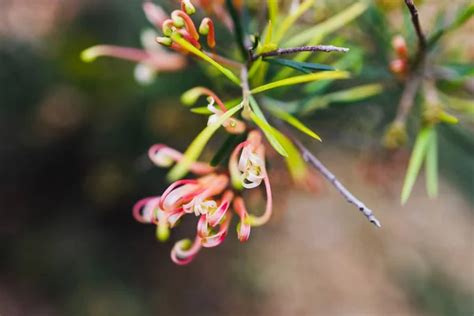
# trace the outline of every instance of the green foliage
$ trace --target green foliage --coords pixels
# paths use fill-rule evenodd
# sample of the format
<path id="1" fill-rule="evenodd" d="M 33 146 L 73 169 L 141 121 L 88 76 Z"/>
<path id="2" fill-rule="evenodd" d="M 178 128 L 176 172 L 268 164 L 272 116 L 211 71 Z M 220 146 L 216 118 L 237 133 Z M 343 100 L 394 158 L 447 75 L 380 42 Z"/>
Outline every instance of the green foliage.
<path id="1" fill-rule="evenodd" d="M 314 71 L 331 71 L 336 70 L 336 68 L 332 66 L 315 63 L 301 62 L 291 60 L 287 59 L 277 58 L 268 58 L 263 60 L 269 63 L 282 66 L 289 67 L 298 71 L 308 74 L 313 72 Z"/>
<path id="2" fill-rule="evenodd" d="M 304 103 L 300 110 L 302 114 L 307 114 L 315 110 L 325 108 L 332 103 L 345 103 L 356 102 L 376 95 L 382 92 L 382 86 L 379 84 L 369 84 L 335 92 L 326 94 L 322 96 L 314 97 Z"/>
<path id="3" fill-rule="evenodd" d="M 451 24 L 441 28 L 433 33 L 428 40 L 428 47 L 432 47 L 446 34 L 460 27 L 466 23 L 474 14 L 474 4 L 471 4 L 466 7 L 462 7 L 458 12 L 456 16 Z"/>
<path id="4" fill-rule="evenodd" d="M 276 117 L 286 122 L 296 128 L 302 132 L 319 141 L 321 141 L 321 139 L 319 135 L 318 135 L 310 129 L 299 120 L 295 117 L 289 113 L 283 110 L 282 110 L 275 106 L 271 106 L 267 104 L 266 108 Z"/>
<path id="5" fill-rule="evenodd" d="M 309 82 L 320 80 L 337 79 L 345 79 L 349 78 L 350 74 L 344 71 L 328 71 L 326 72 L 314 73 L 292 77 L 272 82 L 255 88 L 251 90 L 251 94 L 257 94 L 269 90 L 277 88 L 282 87 L 304 83 Z"/>
<path id="6" fill-rule="evenodd" d="M 272 128 L 266 119 L 264 115 L 260 109 L 257 103 L 253 97 L 250 97 L 250 104 L 252 108 L 252 112 L 250 114 L 251 119 L 253 120 L 258 127 L 262 130 L 266 137 L 269 142 L 276 151 L 282 156 L 286 157 L 289 155 L 279 142 L 275 134 L 275 129 Z"/>
<path id="7" fill-rule="evenodd" d="M 411 193 L 419 172 L 424 160 L 425 160 L 428 149 L 433 137 L 435 131 L 433 127 L 425 127 L 420 131 L 418 135 L 411 155 L 402 190 L 401 197 L 401 203 L 404 204 L 406 203 Z M 430 164 L 430 169 L 436 166 L 432 161 Z M 433 177 L 431 174 L 430 181 Z"/>
<path id="8" fill-rule="evenodd" d="M 218 70 L 225 76 L 230 80 L 237 85 L 240 85 L 240 79 L 235 76 L 231 71 L 215 61 L 211 58 L 182 38 L 182 36 L 178 33 L 174 33 L 171 37 L 174 41 L 190 52 L 194 54 L 202 59 L 207 62 Z"/>
<path id="9" fill-rule="evenodd" d="M 433 130 L 432 134 L 427 145 L 426 154 L 425 168 L 426 182 L 426 186 L 427 192 L 429 197 L 433 198 L 437 197 L 438 193 L 438 143 L 436 130 Z"/>

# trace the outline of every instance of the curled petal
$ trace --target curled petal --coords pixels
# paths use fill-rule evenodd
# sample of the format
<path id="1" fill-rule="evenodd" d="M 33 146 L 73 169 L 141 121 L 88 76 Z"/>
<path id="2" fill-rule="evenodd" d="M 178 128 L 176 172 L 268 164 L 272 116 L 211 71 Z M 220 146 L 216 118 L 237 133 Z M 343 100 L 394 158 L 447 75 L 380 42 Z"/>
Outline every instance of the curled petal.
<path id="1" fill-rule="evenodd" d="M 236 146 L 231 155 L 229 161 L 229 170 L 233 187 L 237 189 L 241 189 L 242 187 L 241 174 L 239 170 L 238 161 L 238 156 L 239 152 L 249 143 L 245 141 Z"/>
<path id="2" fill-rule="evenodd" d="M 209 227 L 206 215 L 201 215 L 198 222 L 197 227 L 197 233 L 200 238 L 204 238 L 209 235 Z"/>
<path id="3" fill-rule="evenodd" d="M 250 222 L 251 226 L 259 226 L 263 225 L 268 222 L 272 214 L 272 193 L 270 183 L 268 176 L 267 175 L 264 179 L 265 186 L 266 190 L 267 200 L 265 211 L 261 216 L 250 215 Z"/>
<path id="4" fill-rule="evenodd" d="M 206 248 L 210 248 L 215 247 L 221 244 L 225 239 L 227 235 L 232 216 L 232 214 L 228 213 L 224 221 L 220 226 L 219 231 L 214 234 L 209 235 L 203 238 L 201 242 L 201 245 Z"/>
<path id="5" fill-rule="evenodd" d="M 193 243 L 188 239 L 184 239 L 176 242 L 171 252 L 171 257 L 172 261 L 179 265 L 185 265 L 191 262 L 194 258 L 201 248 L 201 238 L 196 237 Z"/>
<path id="6" fill-rule="evenodd" d="M 181 217 L 186 214 L 184 211 L 183 207 L 176 209 L 168 213 L 167 221 L 171 227 L 175 227 L 175 226 Z"/>
<path id="7" fill-rule="evenodd" d="M 242 242 L 244 242 L 248 240 L 250 235 L 251 227 L 250 223 L 249 222 L 249 216 L 247 211 L 243 200 L 241 197 L 238 197 L 234 199 L 234 203 L 233 204 L 235 211 L 240 218 L 240 222 L 237 226 L 237 231 L 238 239 Z"/>
<path id="8" fill-rule="evenodd" d="M 199 188 L 198 181 L 196 180 L 184 179 L 186 180 L 179 180 L 171 184 L 163 193 L 159 204 L 160 208 L 166 211 L 172 211 L 180 207 L 184 203 L 189 202 L 192 198 L 192 194 L 196 192 Z"/>
<path id="9" fill-rule="evenodd" d="M 214 196 L 219 194 L 223 192 L 223 190 L 227 187 L 229 180 L 228 176 L 223 174 L 219 174 L 221 175 L 215 175 L 214 177 L 200 178 L 203 179 L 199 182 L 203 185 L 202 186 L 206 188 L 204 192 L 203 191 L 203 196 L 206 198 Z"/>
<path id="10" fill-rule="evenodd" d="M 172 12 L 171 17 L 173 21 L 175 26 L 179 28 L 184 26 L 187 31 L 195 40 L 199 40 L 199 35 L 191 18 L 184 11 L 178 10 L 176 10 Z"/>
<path id="11" fill-rule="evenodd" d="M 233 195 L 232 191 L 226 191 L 220 204 L 216 211 L 211 214 L 207 214 L 207 220 L 210 226 L 213 227 L 217 226 L 222 220 L 226 213 L 230 205 Z"/>
<path id="12" fill-rule="evenodd" d="M 216 44 L 215 39 L 215 33 L 213 21 L 209 18 L 205 17 L 202 21 L 199 27 L 199 33 L 203 35 L 207 36 L 207 41 L 208 45 L 210 48 L 214 48 Z"/>
<path id="13" fill-rule="evenodd" d="M 158 196 L 156 197 L 148 197 L 140 200 L 134 205 L 133 210 L 133 215 L 136 220 L 141 223 L 154 223 L 156 214 L 154 214 L 155 210 L 159 209 L 159 205 L 160 197 Z"/>

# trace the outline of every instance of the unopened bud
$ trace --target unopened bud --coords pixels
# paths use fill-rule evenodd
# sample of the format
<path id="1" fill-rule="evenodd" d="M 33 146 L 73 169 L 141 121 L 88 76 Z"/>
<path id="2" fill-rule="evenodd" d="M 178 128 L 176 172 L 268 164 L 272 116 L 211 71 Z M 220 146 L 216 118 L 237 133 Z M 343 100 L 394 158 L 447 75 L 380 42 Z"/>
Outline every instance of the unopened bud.
<path id="1" fill-rule="evenodd" d="M 170 37 L 173 32 L 173 28 L 174 24 L 173 20 L 169 19 L 168 19 L 164 21 L 162 25 L 162 29 L 163 35 Z"/>
<path id="2" fill-rule="evenodd" d="M 406 73 L 407 68 L 407 64 L 405 60 L 400 59 L 396 59 L 390 62 L 390 70 L 395 74 L 402 74 Z"/>
<path id="3" fill-rule="evenodd" d="M 204 18 L 201 23 L 199 27 L 199 33 L 204 36 L 208 35 L 209 31 L 209 24 L 208 22 L 209 18 Z"/>
<path id="4" fill-rule="evenodd" d="M 176 10 L 172 12 L 171 17 L 173 21 L 174 26 L 178 28 L 180 28 L 184 27 L 185 23 L 184 19 L 180 16 L 180 12 L 182 12 L 183 11 Z"/>
<path id="5" fill-rule="evenodd" d="M 399 35 L 396 36 L 392 38 L 392 46 L 399 58 L 406 59 L 408 58 L 408 51 L 406 42 L 403 36 Z"/>
<path id="6" fill-rule="evenodd" d="M 182 0 L 181 5 L 182 10 L 188 14 L 189 15 L 191 15 L 195 13 L 196 11 L 195 7 L 193 5 L 190 0 Z"/>
<path id="7" fill-rule="evenodd" d="M 456 124 L 460 121 L 457 118 L 450 114 L 444 111 L 441 111 L 440 115 L 439 113 L 439 117 L 440 121 L 449 124 Z"/>
<path id="8" fill-rule="evenodd" d="M 156 42 L 164 46 L 169 47 L 171 46 L 173 42 L 172 41 L 169 37 L 156 37 Z"/>

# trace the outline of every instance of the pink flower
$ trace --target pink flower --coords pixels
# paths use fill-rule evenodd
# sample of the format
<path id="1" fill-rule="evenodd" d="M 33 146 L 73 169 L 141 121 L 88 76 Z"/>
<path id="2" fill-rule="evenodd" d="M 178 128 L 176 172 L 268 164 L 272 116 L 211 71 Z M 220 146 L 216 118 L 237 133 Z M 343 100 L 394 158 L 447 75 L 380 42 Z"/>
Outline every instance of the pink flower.
<path id="1" fill-rule="evenodd" d="M 247 140 L 239 144 L 232 153 L 229 162 L 229 169 L 235 186 L 239 184 L 245 188 L 250 189 L 258 187 L 264 181 L 267 198 L 266 208 L 262 216 L 258 216 L 250 215 L 249 222 L 252 226 L 260 226 L 266 223 L 270 219 L 272 212 L 272 196 L 271 187 L 265 165 L 265 153 L 264 146 L 261 141 L 262 138 L 260 132 L 256 131 L 251 131 L 248 135 Z M 245 206 L 242 200 L 241 213 L 244 214 Z M 237 158 L 240 152 L 240 158 Z"/>
<path id="2" fill-rule="evenodd" d="M 174 246 L 171 252 L 171 257 L 174 262 L 180 265 L 190 263 L 202 248 L 211 248 L 220 245 L 227 236 L 233 215 L 231 210 L 231 206 L 240 219 L 237 228 L 237 237 L 242 242 L 248 241 L 250 235 L 251 227 L 265 224 L 270 218 L 272 211 L 272 194 L 269 180 L 265 165 L 265 152 L 261 134 L 257 131 L 251 131 L 245 141 L 236 146 L 230 157 L 229 167 L 232 178 L 236 178 L 242 188 L 251 189 L 258 187 L 263 182 L 265 186 L 267 201 L 264 213 L 260 216 L 249 214 L 242 196 L 236 196 L 233 190 L 229 188 L 230 180 L 227 174 L 219 173 L 211 166 L 202 162 L 194 162 L 191 166 L 191 171 L 202 176 L 196 179 L 182 179 L 174 182 L 159 196 L 144 198 L 136 203 L 133 210 L 133 215 L 138 222 L 155 224 L 157 228 L 156 233 L 158 239 L 164 241 L 169 237 L 170 229 L 176 226 L 180 218 L 186 215 L 193 215 L 198 218 L 194 241 L 187 239 L 180 240 Z M 167 167 L 183 159 L 183 154 L 163 144 L 158 144 L 151 147 L 148 154 L 151 160 L 158 166 Z"/>

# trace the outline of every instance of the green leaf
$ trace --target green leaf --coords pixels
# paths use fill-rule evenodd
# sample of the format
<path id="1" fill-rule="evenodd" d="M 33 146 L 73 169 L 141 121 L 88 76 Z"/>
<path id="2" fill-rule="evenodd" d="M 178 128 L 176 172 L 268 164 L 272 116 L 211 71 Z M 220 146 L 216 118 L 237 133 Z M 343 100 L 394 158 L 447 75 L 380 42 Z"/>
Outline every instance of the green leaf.
<path id="1" fill-rule="evenodd" d="M 274 149 L 281 155 L 285 157 L 289 156 L 282 146 L 278 141 L 275 136 L 272 128 L 269 124 L 262 119 L 253 112 L 251 112 L 250 115 L 251 118 L 256 124 L 264 133 L 267 139 Z"/>
<path id="2" fill-rule="evenodd" d="M 319 135 L 318 135 L 310 129 L 299 120 L 297 118 L 283 110 L 280 109 L 275 106 L 268 106 L 268 102 L 267 104 L 267 109 L 276 117 L 286 122 L 296 128 L 302 132 L 319 141 L 322 141 Z"/>
<path id="3" fill-rule="evenodd" d="M 474 4 L 471 4 L 466 7 L 462 8 L 458 11 L 457 15 L 451 24 L 434 32 L 432 36 L 428 40 L 428 46 L 431 47 L 435 45 L 442 37 L 444 35 L 460 27 L 470 19 L 474 14 Z"/>
<path id="4" fill-rule="evenodd" d="M 453 64 L 449 64 L 441 66 L 443 70 L 447 72 L 448 77 L 453 77 L 447 80 L 464 80 L 474 76 L 474 64 L 472 63 L 460 64 L 462 63 L 451 63 Z"/>
<path id="5" fill-rule="evenodd" d="M 365 12 L 368 7 L 368 3 L 364 1 L 359 1 L 349 7 L 343 11 L 335 15 L 329 19 L 306 30 L 290 38 L 285 44 L 286 47 L 294 47 L 303 45 L 309 42 L 318 42 L 325 36 L 348 24 L 353 20 Z"/>
<path id="6" fill-rule="evenodd" d="M 278 0 L 267 0 L 267 5 L 269 13 L 269 16 L 271 24 L 275 25 L 277 17 L 278 17 L 279 9 L 278 4 Z"/>
<path id="7" fill-rule="evenodd" d="M 314 71 L 333 71 L 337 69 L 333 66 L 315 63 L 301 62 L 300 62 L 287 59 L 277 58 L 268 58 L 263 60 L 269 63 L 279 65 L 291 68 L 307 74 L 311 73 Z"/>
<path id="8" fill-rule="evenodd" d="M 369 4 L 365 1 L 359 1 L 343 11 L 335 15 L 329 19 L 292 37 L 285 43 L 284 47 L 294 47 L 304 45 L 317 45 L 329 34 L 348 24 L 367 10 Z M 292 73 L 292 69 L 285 68 L 283 69 L 275 75 L 275 79 L 280 79 L 288 77 Z M 304 61 L 313 54 L 310 52 L 303 52 L 296 55 L 292 60 L 299 61 Z"/>
<path id="9" fill-rule="evenodd" d="M 218 70 L 230 80 L 236 84 L 240 86 L 240 82 L 239 77 L 235 76 L 233 72 L 221 65 L 211 58 L 195 47 L 183 38 L 180 34 L 175 32 L 171 35 L 171 39 L 185 49 L 199 57 L 213 66 Z"/>
<path id="10" fill-rule="evenodd" d="M 292 177 L 295 182 L 300 182 L 306 177 L 307 173 L 307 166 L 300 152 L 296 147 L 291 141 L 291 140 L 282 133 L 276 129 L 272 127 L 274 135 L 278 141 L 283 147 L 287 153 L 287 157 L 285 157 L 285 161 L 288 169 Z"/>
<path id="11" fill-rule="evenodd" d="M 433 132 L 433 127 L 424 127 L 419 133 L 416 140 L 410 159 L 407 171 L 405 177 L 401 195 L 401 203 L 405 204 L 409 197 L 411 193 L 420 169 L 426 155 L 428 145 Z"/>
<path id="12" fill-rule="evenodd" d="M 250 112 L 250 116 L 257 126 L 262 130 L 266 137 L 269 142 L 276 151 L 282 156 L 287 157 L 288 155 L 286 151 L 278 141 L 275 135 L 274 130 L 270 124 L 269 124 L 253 96 L 250 96 L 249 98 L 251 109 L 252 107 L 252 112 Z"/>
<path id="13" fill-rule="evenodd" d="M 334 68 L 338 70 L 342 70 L 349 71 L 352 73 L 359 73 L 363 63 L 363 55 L 361 50 L 356 48 L 351 48 L 351 53 L 345 55 L 333 64 Z M 329 80 L 325 81 L 319 81 L 310 83 L 304 86 L 304 92 L 315 94 L 321 92 L 331 84 L 334 80 Z"/>
<path id="14" fill-rule="evenodd" d="M 277 45 L 286 33 L 291 27 L 300 17 L 303 14 L 314 4 L 315 0 L 305 0 L 304 2 L 300 4 L 296 10 L 291 14 L 286 16 L 284 20 L 280 23 L 280 26 L 277 31 L 274 38 L 275 43 L 277 43 Z M 273 0 L 268 0 L 271 1 Z"/>
<path id="15" fill-rule="evenodd" d="M 441 99 L 445 105 L 454 110 L 464 113 L 474 115 L 474 101 L 471 99 L 463 99 L 455 97 L 439 92 Z"/>
<path id="16" fill-rule="evenodd" d="M 379 84 L 368 84 L 332 93 L 327 94 L 323 96 L 318 96 L 314 97 L 307 101 L 302 110 L 302 114 L 307 114 L 315 110 L 327 107 L 330 104 L 336 102 L 343 103 L 360 101 L 361 100 L 371 97 L 380 93 L 383 91 L 383 87 Z"/>
<path id="17" fill-rule="evenodd" d="M 433 130 L 432 135 L 429 142 L 427 146 L 428 146 L 426 156 L 425 166 L 426 184 L 427 193 L 430 198 L 435 198 L 438 193 L 438 150 L 437 137 L 436 130 Z"/>
<path id="18" fill-rule="evenodd" d="M 303 83 L 313 81 L 319 80 L 336 79 L 346 79 L 350 77 L 350 73 L 343 71 L 329 71 L 325 72 L 315 73 L 297 76 L 292 77 L 272 82 L 258 87 L 251 90 L 251 93 L 255 94 L 272 89 L 276 88 L 281 87 Z"/>
<path id="19" fill-rule="evenodd" d="M 369 85 L 364 85 L 332 93 L 326 95 L 330 102 L 353 102 L 368 98 L 381 93 L 383 89 L 382 85 L 378 84 L 367 84 Z"/>
<path id="20" fill-rule="evenodd" d="M 183 159 L 174 166 L 170 171 L 167 176 L 170 181 L 175 181 L 183 177 L 188 171 L 191 164 L 197 160 L 206 145 L 214 133 L 221 127 L 224 122 L 236 113 L 242 108 L 242 104 L 233 108 L 224 113 L 216 122 L 203 129 L 193 141 L 187 149 L 183 155 Z"/>

